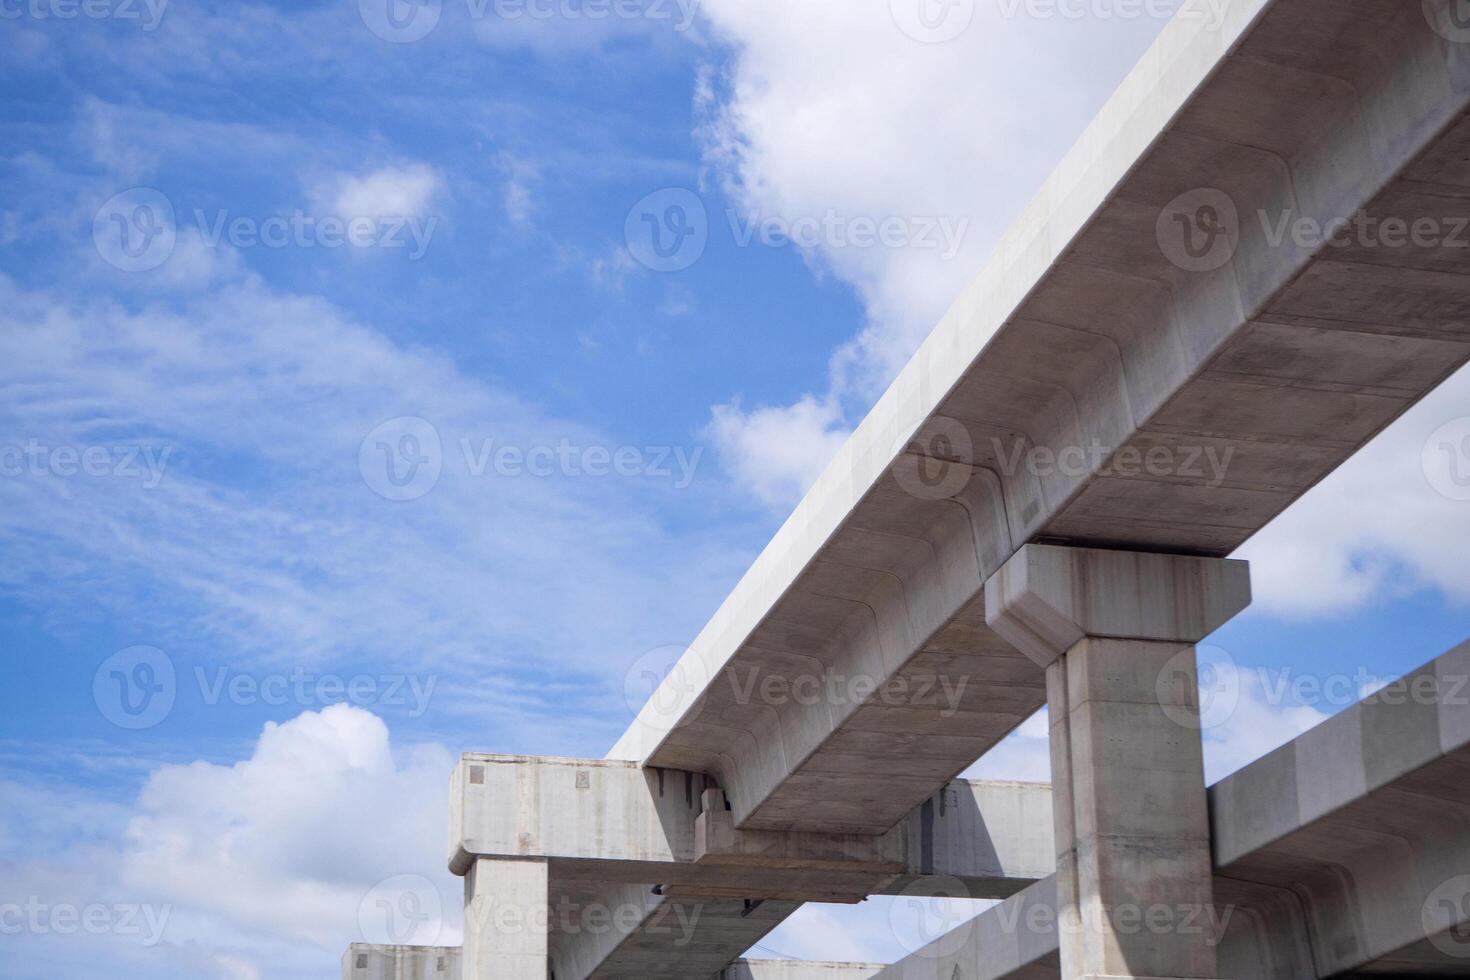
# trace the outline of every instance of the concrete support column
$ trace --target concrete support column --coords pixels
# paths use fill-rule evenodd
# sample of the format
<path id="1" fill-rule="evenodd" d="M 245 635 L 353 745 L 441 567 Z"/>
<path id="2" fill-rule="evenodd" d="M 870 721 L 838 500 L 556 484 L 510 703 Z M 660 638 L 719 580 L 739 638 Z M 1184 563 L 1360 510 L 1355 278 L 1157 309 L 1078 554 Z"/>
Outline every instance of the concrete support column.
<path id="1" fill-rule="evenodd" d="M 1244 562 L 1030 545 L 1023 549 L 986 584 L 987 617 L 992 628 L 1047 670 L 1055 816 L 1062 980 L 1126 979 L 1181 980 L 1216 977 L 1211 853 L 1199 727 L 1197 669 L 1193 645 L 1250 603 L 1248 568 Z"/>
<path id="2" fill-rule="evenodd" d="M 463 966 L 463 980 L 547 980 L 549 973 L 549 888 L 548 863 L 543 860 L 512 860 L 477 858 L 465 876 L 465 908 Z"/>

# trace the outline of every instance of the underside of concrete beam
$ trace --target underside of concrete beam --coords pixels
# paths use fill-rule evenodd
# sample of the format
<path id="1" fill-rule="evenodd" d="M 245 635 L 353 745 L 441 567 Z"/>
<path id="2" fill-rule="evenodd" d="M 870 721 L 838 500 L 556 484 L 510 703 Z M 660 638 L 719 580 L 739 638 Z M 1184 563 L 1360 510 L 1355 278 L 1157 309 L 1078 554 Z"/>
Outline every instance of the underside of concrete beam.
<path id="1" fill-rule="evenodd" d="M 1215 919 L 1225 936 L 1219 949 L 1220 976 L 1256 980 L 1317 980 L 1355 976 L 1470 977 L 1470 649 L 1467 642 L 1211 788 L 1209 792 L 1214 844 Z M 1049 878 L 1006 900 L 909 959 L 882 971 L 883 980 L 944 980 L 956 966 L 966 980 L 1056 980 L 1060 973 L 1055 880 Z M 1189 927 L 1209 927 L 1204 918 Z"/>
<path id="2" fill-rule="evenodd" d="M 984 625 L 983 582 L 1028 541 L 1221 557 L 1236 548 L 1470 357 L 1470 268 L 1442 241 L 1392 247 L 1351 234 L 1338 244 L 1293 233 L 1301 224 L 1334 229 L 1355 219 L 1447 228 L 1469 217 L 1470 45 L 1452 43 L 1430 21 L 1451 16 L 1456 0 L 1224 0 L 1219 23 L 1180 17 L 1170 24 L 924 345 L 694 643 L 681 669 L 609 755 L 715 775 L 741 829 L 883 832 L 1042 705 L 1041 673 Z M 807 679 L 837 679 L 838 694 L 814 705 L 758 693 Z M 904 769 L 919 743 L 933 773 Z"/>

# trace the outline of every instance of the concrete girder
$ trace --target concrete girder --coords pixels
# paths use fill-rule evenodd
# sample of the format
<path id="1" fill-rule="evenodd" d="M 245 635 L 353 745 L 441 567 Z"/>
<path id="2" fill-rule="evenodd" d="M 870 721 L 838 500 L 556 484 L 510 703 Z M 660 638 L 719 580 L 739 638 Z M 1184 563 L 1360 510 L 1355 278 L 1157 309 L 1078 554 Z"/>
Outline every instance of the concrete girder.
<path id="1" fill-rule="evenodd" d="M 1355 976 L 1470 976 L 1470 648 L 1467 642 L 1210 788 L 1216 918 L 1225 921 L 1219 959 L 1221 976 L 1262 980 L 1317 980 Z M 1060 973 L 1055 877 L 1038 882 L 879 975 L 884 980 L 948 980 L 957 966 L 964 980 L 1056 980 Z"/>
<path id="2" fill-rule="evenodd" d="M 1355 215 L 1449 224 L 1469 215 L 1470 48 L 1438 34 L 1425 14 L 1446 15 L 1451 0 L 1227 0 L 1219 26 L 1194 17 L 1171 22 L 981 270 L 694 643 L 683 665 L 609 756 L 713 774 L 727 793 L 741 829 L 884 831 L 1043 704 L 1041 674 L 984 626 L 983 582 L 1026 542 L 1047 542 L 1220 557 L 1243 542 L 1470 357 L 1470 274 L 1443 242 L 1390 248 L 1350 238 L 1343 246 L 1275 232 L 1303 220 L 1326 228 Z M 737 693 L 752 674 L 801 675 L 865 676 L 880 689 L 914 675 L 969 681 L 961 712 L 944 715 L 872 695 L 816 706 L 743 702 Z M 1175 248 L 1166 231 L 1211 201 L 1234 211 L 1221 264 L 1206 268 Z M 919 737 L 934 747 L 935 774 L 892 772 Z M 1082 465 L 1037 471 L 1031 449 L 1049 456 L 1102 447 Z M 850 763 L 855 755 L 872 758 L 872 771 Z"/>
<path id="3" fill-rule="evenodd" d="M 461 980 L 461 947 L 426 947 L 353 944 L 343 958 L 342 980 Z M 868 980 L 884 968 L 881 964 L 774 960 L 734 960 L 709 980 Z"/>
<path id="4" fill-rule="evenodd" d="M 652 884 L 714 896 L 795 900 L 856 901 L 871 895 L 900 891 L 922 876 L 941 875 L 962 881 L 976 897 L 1004 897 L 1052 871 L 1051 788 L 1045 784 L 958 780 L 942 788 L 893 829 L 881 835 L 852 835 L 736 829 L 719 790 L 700 774 L 638 768 L 634 763 L 559 758 L 468 754 L 463 756 L 451 780 L 449 869 L 462 876 L 477 857 L 545 859 L 550 863 L 554 896 L 557 882 Z"/>
<path id="5" fill-rule="evenodd" d="M 450 867 L 461 875 L 482 859 L 533 859 L 548 864 L 549 955 L 559 980 L 614 980 L 652 975 L 703 980 L 748 949 L 806 901 L 855 902 L 874 894 L 896 894 L 925 879 L 942 877 L 948 888 L 962 887 L 975 897 L 1007 896 L 1050 872 L 1053 860 L 1050 788 L 1043 784 L 959 780 L 944 787 L 886 835 L 864 836 L 741 830 L 735 827 L 720 790 L 698 774 L 646 769 L 627 762 L 471 754 L 463 756 L 451 781 Z"/>

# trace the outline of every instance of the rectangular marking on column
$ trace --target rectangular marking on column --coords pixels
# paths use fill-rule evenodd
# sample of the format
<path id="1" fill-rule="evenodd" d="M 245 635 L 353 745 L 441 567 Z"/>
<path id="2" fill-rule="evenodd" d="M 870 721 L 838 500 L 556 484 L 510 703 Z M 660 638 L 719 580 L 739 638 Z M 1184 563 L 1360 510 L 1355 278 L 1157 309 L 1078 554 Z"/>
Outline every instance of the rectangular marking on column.
<path id="1" fill-rule="evenodd" d="M 922 874 L 934 874 L 934 803 L 932 797 L 923 803 L 920 823 L 921 831 L 921 847 L 920 870 Z"/>

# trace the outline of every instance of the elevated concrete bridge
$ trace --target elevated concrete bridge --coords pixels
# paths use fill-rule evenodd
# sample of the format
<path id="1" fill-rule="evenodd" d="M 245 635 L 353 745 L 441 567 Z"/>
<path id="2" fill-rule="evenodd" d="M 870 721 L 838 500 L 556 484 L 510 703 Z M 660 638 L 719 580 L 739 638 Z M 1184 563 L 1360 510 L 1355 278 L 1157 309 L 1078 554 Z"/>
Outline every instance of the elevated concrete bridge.
<path id="1" fill-rule="evenodd" d="M 455 775 L 450 867 L 466 878 L 465 980 L 714 977 L 805 901 L 851 901 L 953 878 L 969 896 L 1006 899 L 944 949 L 882 971 L 900 977 L 1302 978 L 1348 975 L 1467 975 L 1443 947 L 1463 930 L 1464 894 L 1420 894 L 1438 872 L 1470 873 L 1453 776 L 1464 765 L 1445 730 L 1431 759 L 1427 712 L 1359 710 L 1291 747 L 1312 763 L 1288 772 L 1279 752 L 1205 794 L 1193 646 L 1249 603 L 1248 569 L 1225 557 L 1470 358 L 1470 114 L 1470 4 L 1449 0 L 1224 0 L 1221 22 L 1176 18 L 1139 63 L 602 763 L 467 755 Z M 954 778 L 1045 704 L 1050 704 L 1054 789 L 954 783 Z M 1133 929 L 1122 911 L 1157 906 L 1199 917 L 1223 905 L 1240 908 L 1220 943 L 1202 931 Z M 505 909 L 606 909 L 607 924 L 595 930 L 540 916 L 541 926 L 506 928 Z M 819 699 L 763 697 L 769 682 L 829 691 Z M 1387 741 L 1351 741 L 1353 718 Z M 1055 929 L 1012 927 L 1050 910 Z M 1459 715 L 1436 706 L 1433 723 L 1457 728 Z"/>

